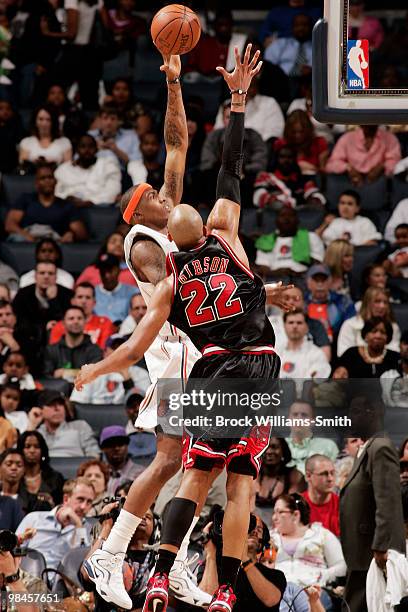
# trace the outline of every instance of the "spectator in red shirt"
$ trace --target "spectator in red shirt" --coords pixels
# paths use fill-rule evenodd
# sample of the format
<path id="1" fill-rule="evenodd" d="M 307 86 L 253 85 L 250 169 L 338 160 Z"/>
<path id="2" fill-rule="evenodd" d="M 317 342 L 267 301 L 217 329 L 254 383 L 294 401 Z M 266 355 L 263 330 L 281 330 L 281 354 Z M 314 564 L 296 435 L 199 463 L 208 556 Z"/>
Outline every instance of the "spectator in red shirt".
<path id="1" fill-rule="evenodd" d="M 84 332 L 90 336 L 93 343 L 98 345 L 101 349 L 105 348 L 106 341 L 110 336 L 116 332 L 116 328 L 108 317 L 95 315 L 93 312 L 95 305 L 95 289 L 90 283 L 84 282 L 77 285 L 75 289 L 74 295 L 71 300 L 72 305 L 81 307 L 85 314 L 86 320 Z M 55 344 L 65 335 L 65 328 L 62 319 L 53 326 L 50 336 L 49 344 Z"/>
<path id="2" fill-rule="evenodd" d="M 324 171 L 329 154 L 327 141 L 322 137 L 315 135 L 314 128 L 306 111 L 296 110 L 291 113 L 286 122 L 283 139 L 277 139 L 274 146 L 276 151 L 279 151 L 283 145 L 288 145 L 296 151 L 298 165 L 303 175 L 314 175 Z"/>
<path id="3" fill-rule="evenodd" d="M 306 460 L 306 480 L 308 484 L 308 489 L 302 495 L 308 503 L 311 511 L 310 522 L 318 522 L 338 537 L 340 536 L 339 517 L 339 496 L 333 491 L 335 486 L 335 468 L 333 463 L 328 457 L 318 454 L 314 454 Z"/>
<path id="4" fill-rule="evenodd" d="M 99 270 L 96 264 L 99 260 L 101 255 L 106 254 L 113 255 L 120 260 L 120 266 L 119 283 L 136 286 L 136 282 L 126 263 L 124 255 L 124 237 L 120 232 L 114 231 L 106 238 L 96 258 L 95 263 L 86 267 L 77 280 L 77 284 L 87 282 L 93 285 L 93 286 L 102 284 L 102 282 Z"/>

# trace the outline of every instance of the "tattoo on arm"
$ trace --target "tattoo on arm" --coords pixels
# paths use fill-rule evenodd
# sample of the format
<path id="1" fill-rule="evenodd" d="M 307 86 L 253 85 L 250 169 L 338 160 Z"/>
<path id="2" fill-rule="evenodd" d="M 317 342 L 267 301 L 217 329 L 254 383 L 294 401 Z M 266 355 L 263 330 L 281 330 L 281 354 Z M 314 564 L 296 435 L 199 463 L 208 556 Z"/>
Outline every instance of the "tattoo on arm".
<path id="1" fill-rule="evenodd" d="M 183 189 L 183 175 L 170 169 L 165 169 L 164 188 L 164 195 L 169 198 L 171 198 L 176 204 L 179 200 Z"/>
<path id="2" fill-rule="evenodd" d="M 134 244 L 131 251 L 131 261 L 138 278 L 143 282 L 149 282 L 156 285 L 166 277 L 166 266 L 164 253 L 157 243 L 152 240 L 144 239 Z"/>
<path id="3" fill-rule="evenodd" d="M 168 88 L 168 98 L 166 115 L 165 119 L 164 134 L 166 147 L 176 149 L 180 149 L 183 145 L 187 148 L 188 142 L 186 119 L 181 92 L 181 88 L 170 86 Z"/>

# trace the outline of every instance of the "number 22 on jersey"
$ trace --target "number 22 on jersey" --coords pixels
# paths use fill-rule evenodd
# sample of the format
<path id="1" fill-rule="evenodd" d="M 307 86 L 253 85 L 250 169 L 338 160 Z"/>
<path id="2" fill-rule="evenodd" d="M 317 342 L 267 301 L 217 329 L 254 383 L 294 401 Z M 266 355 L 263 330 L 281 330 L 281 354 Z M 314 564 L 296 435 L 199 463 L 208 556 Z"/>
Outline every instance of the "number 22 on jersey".
<path id="1" fill-rule="evenodd" d="M 191 327 L 208 324 L 218 320 L 237 316 L 243 312 L 242 302 L 240 298 L 234 298 L 234 295 L 237 290 L 237 283 L 231 275 L 224 273 L 218 273 L 210 276 L 208 283 L 211 293 L 218 293 L 213 299 L 212 305 L 204 306 L 205 302 L 210 295 L 206 284 L 203 280 L 196 278 L 190 280 L 184 283 L 180 288 L 179 293 L 183 301 L 188 301 L 185 311 L 188 322 Z"/>

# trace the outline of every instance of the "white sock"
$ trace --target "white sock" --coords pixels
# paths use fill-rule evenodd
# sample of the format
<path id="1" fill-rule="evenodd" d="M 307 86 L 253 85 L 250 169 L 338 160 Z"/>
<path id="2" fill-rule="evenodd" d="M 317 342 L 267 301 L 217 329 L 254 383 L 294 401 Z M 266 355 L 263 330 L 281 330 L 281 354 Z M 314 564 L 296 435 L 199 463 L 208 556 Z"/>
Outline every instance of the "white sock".
<path id="1" fill-rule="evenodd" d="M 103 550 L 106 550 L 113 554 L 122 553 L 126 553 L 128 546 L 133 535 L 142 519 L 127 511 L 122 509 L 108 537 L 103 545 Z"/>
<path id="2" fill-rule="evenodd" d="M 188 555 L 188 547 L 190 542 L 190 538 L 193 531 L 199 519 L 199 516 L 194 516 L 192 523 L 182 542 L 179 550 L 176 557 L 176 561 L 181 561 L 187 559 Z"/>

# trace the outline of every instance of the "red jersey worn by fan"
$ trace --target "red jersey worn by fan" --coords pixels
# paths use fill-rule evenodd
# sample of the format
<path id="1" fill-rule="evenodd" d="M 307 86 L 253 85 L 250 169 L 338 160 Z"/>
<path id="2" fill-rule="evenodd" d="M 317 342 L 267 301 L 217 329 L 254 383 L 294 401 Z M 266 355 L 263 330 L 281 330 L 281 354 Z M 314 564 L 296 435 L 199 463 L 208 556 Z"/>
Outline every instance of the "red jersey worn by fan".
<path id="1" fill-rule="evenodd" d="M 93 315 L 91 316 L 85 325 L 84 332 L 90 336 L 93 343 L 97 345 L 104 350 L 107 339 L 113 334 L 116 333 L 116 328 L 108 317 Z M 62 338 L 65 333 L 65 328 L 62 320 L 55 324 L 50 333 L 49 344 L 55 344 Z"/>
<path id="2" fill-rule="evenodd" d="M 316 504 L 311 501 L 308 491 L 306 491 L 301 494 L 309 504 L 311 512 L 310 519 L 310 523 L 316 522 L 320 523 L 338 537 L 340 536 L 339 515 L 339 496 L 331 492 L 329 501 L 323 504 Z"/>

